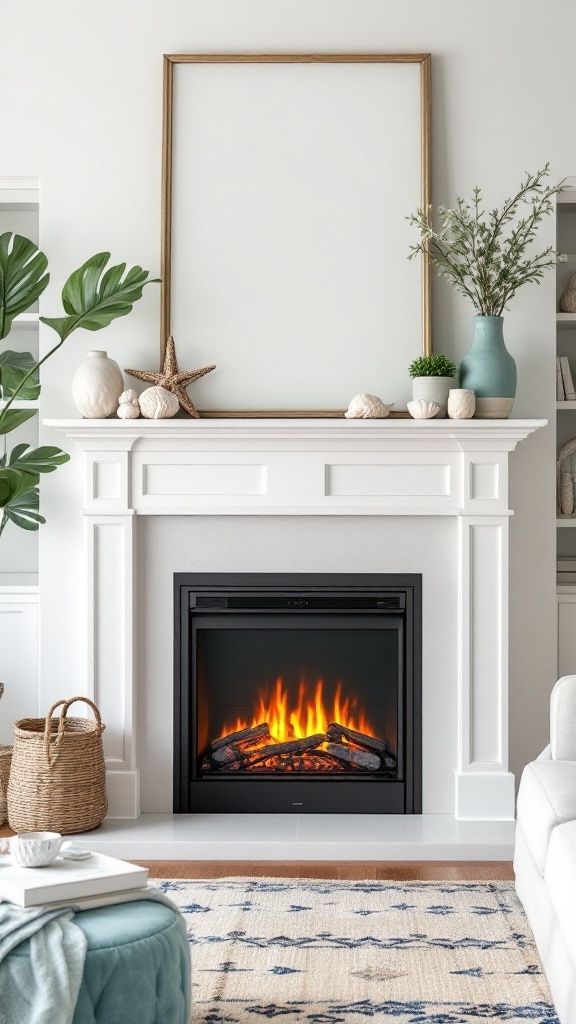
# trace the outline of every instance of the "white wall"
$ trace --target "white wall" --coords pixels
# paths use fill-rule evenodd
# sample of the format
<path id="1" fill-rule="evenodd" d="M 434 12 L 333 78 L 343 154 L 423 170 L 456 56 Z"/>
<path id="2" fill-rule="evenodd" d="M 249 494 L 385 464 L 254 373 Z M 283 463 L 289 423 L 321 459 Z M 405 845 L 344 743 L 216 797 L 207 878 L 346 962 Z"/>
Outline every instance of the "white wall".
<path id="1" fill-rule="evenodd" d="M 138 0 L 103 0 L 92 6 L 68 0 L 5 0 L 2 11 L 2 173 L 40 175 L 42 183 L 41 241 L 50 258 L 53 283 L 44 300 L 44 312 L 56 309 L 59 287 L 68 273 L 96 250 L 111 249 L 114 256 L 159 271 L 161 102 L 161 53 L 195 51 L 430 51 L 433 56 L 433 197 L 436 205 L 481 184 L 491 205 L 513 191 L 524 173 L 550 160 L 555 179 L 576 172 L 572 125 L 575 84 L 573 53 L 576 11 L 571 0 L 542 4 L 533 0 L 406 0 L 400 5 L 374 0 Z M 517 513 L 512 525 L 511 654 L 511 741 L 513 770 L 518 771 L 546 742 L 548 694 L 555 676 L 554 455 L 551 429 L 522 444 L 512 459 L 512 505 Z M 78 689 L 83 628 L 77 542 L 83 526 L 73 510 L 81 480 L 76 459 L 46 483 L 43 506 L 50 523 L 42 532 L 41 570 L 43 574 L 42 705 Z M 550 274 L 543 285 L 521 291 L 506 318 L 505 335 L 520 368 L 516 416 L 554 416 L 554 279 Z M 124 365 L 154 366 L 158 352 L 159 294 L 151 289 L 129 319 L 117 321 L 98 340 Z M 471 338 L 470 307 L 439 281 L 434 287 L 434 346 L 459 359 Z M 71 415 L 70 382 L 76 364 L 97 339 L 81 332 L 45 367 L 43 396 L 44 416 Z M 554 238 L 552 218 L 539 236 L 543 246 Z M 448 633 L 456 626 L 451 618 L 444 627 Z"/>

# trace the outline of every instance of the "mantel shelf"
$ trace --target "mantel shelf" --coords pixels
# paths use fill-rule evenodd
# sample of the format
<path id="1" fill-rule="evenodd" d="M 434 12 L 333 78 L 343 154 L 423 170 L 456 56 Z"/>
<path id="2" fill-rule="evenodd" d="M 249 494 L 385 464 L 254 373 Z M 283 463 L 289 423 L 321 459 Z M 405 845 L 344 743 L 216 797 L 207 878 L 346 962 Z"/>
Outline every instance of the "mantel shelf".
<path id="1" fill-rule="evenodd" d="M 546 419 L 493 419 L 450 420 L 381 419 L 253 418 L 194 419 L 177 417 L 170 419 L 155 420 L 83 419 L 45 419 L 44 424 L 65 433 L 83 447 L 83 442 L 101 442 L 105 449 L 115 438 L 127 449 L 140 440 L 166 441 L 167 445 L 177 441 L 225 440 L 297 441 L 350 441 L 360 444 L 364 442 L 450 442 L 457 448 L 468 440 L 482 443 L 488 451 L 493 444 L 499 450 L 503 442 L 514 447 L 516 443 L 547 424 Z"/>

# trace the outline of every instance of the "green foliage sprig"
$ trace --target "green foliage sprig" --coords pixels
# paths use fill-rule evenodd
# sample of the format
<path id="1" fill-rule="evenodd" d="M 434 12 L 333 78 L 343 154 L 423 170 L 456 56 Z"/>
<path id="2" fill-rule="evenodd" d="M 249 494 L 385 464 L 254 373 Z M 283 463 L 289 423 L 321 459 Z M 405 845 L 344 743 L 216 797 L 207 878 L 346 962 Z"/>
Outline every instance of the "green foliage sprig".
<path id="1" fill-rule="evenodd" d="M 95 331 L 106 327 L 115 319 L 131 312 L 134 302 L 141 298 L 144 286 L 153 281 L 141 267 L 135 266 L 127 272 L 125 263 L 105 269 L 110 259 L 110 253 L 98 253 L 87 261 L 69 277 L 62 291 L 62 302 L 66 316 L 55 318 L 40 317 L 41 321 L 53 329 L 60 339 L 41 359 L 37 360 L 30 354 L 6 350 L 0 353 L 0 435 L 6 435 L 36 415 L 36 410 L 13 407 L 15 399 L 34 401 L 40 394 L 39 371 L 41 365 L 57 351 L 72 332 L 79 328 Z M 39 513 L 39 474 L 52 472 L 69 459 L 69 455 L 53 445 L 30 450 L 29 444 L 20 444 L 0 458 L 0 536 L 9 521 L 26 530 L 37 530 L 45 520 Z M 0 341 L 8 336 L 15 318 L 34 304 L 48 285 L 47 258 L 31 240 L 7 231 L 0 235 Z"/>
<path id="2" fill-rule="evenodd" d="M 547 164 L 534 174 L 526 174 L 517 193 L 511 198 L 506 199 L 500 209 L 485 211 L 480 187 L 474 187 L 471 202 L 457 197 L 455 210 L 441 205 L 436 212 L 441 225 L 435 229 L 431 211 L 418 210 L 406 219 L 420 231 L 420 241 L 410 248 L 409 259 L 426 251 L 441 276 L 445 276 L 456 289 L 470 300 L 477 314 L 485 316 L 500 316 L 520 287 L 531 282 L 539 283 L 546 269 L 556 264 L 556 254 L 551 246 L 534 255 L 528 254 L 543 218 L 553 213 L 552 197 L 563 188 L 562 182 L 552 186 L 545 183 L 550 168 Z"/>
<path id="3" fill-rule="evenodd" d="M 453 361 L 441 354 L 433 354 L 425 356 L 421 356 L 413 360 L 409 367 L 409 374 L 411 378 L 422 377 L 454 377 L 457 372 L 457 367 Z"/>

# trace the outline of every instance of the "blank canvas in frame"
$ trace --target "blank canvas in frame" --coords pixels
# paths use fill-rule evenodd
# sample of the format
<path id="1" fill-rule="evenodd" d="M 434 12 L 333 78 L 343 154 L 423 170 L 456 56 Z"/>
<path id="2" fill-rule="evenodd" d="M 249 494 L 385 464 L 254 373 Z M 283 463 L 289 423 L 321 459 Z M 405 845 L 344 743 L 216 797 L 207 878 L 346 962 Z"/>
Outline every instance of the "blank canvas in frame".
<path id="1" fill-rule="evenodd" d="M 424 277 L 419 260 L 406 260 L 412 239 L 406 216 L 422 203 L 427 164 L 424 153 L 422 71 L 420 63 L 331 59 L 213 60 L 181 57 L 173 59 L 173 105 L 171 123 L 171 235 L 168 248 L 169 294 L 169 329 L 175 338 L 181 369 L 215 363 L 218 368 L 194 385 L 193 401 L 202 410 L 344 410 L 354 394 L 371 391 L 401 410 L 411 395 L 406 366 L 427 345 Z"/>

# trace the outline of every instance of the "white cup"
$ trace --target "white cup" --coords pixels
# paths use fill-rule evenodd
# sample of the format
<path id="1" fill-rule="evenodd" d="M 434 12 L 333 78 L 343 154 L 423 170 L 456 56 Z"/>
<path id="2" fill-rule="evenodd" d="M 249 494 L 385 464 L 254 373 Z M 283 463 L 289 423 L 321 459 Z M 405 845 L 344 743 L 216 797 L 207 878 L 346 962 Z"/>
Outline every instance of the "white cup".
<path id="1" fill-rule="evenodd" d="M 46 866 L 54 861 L 58 855 L 63 839 L 61 834 L 54 832 L 26 832 L 2 841 L 3 851 L 7 846 L 12 857 L 20 866 L 33 868 Z"/>

